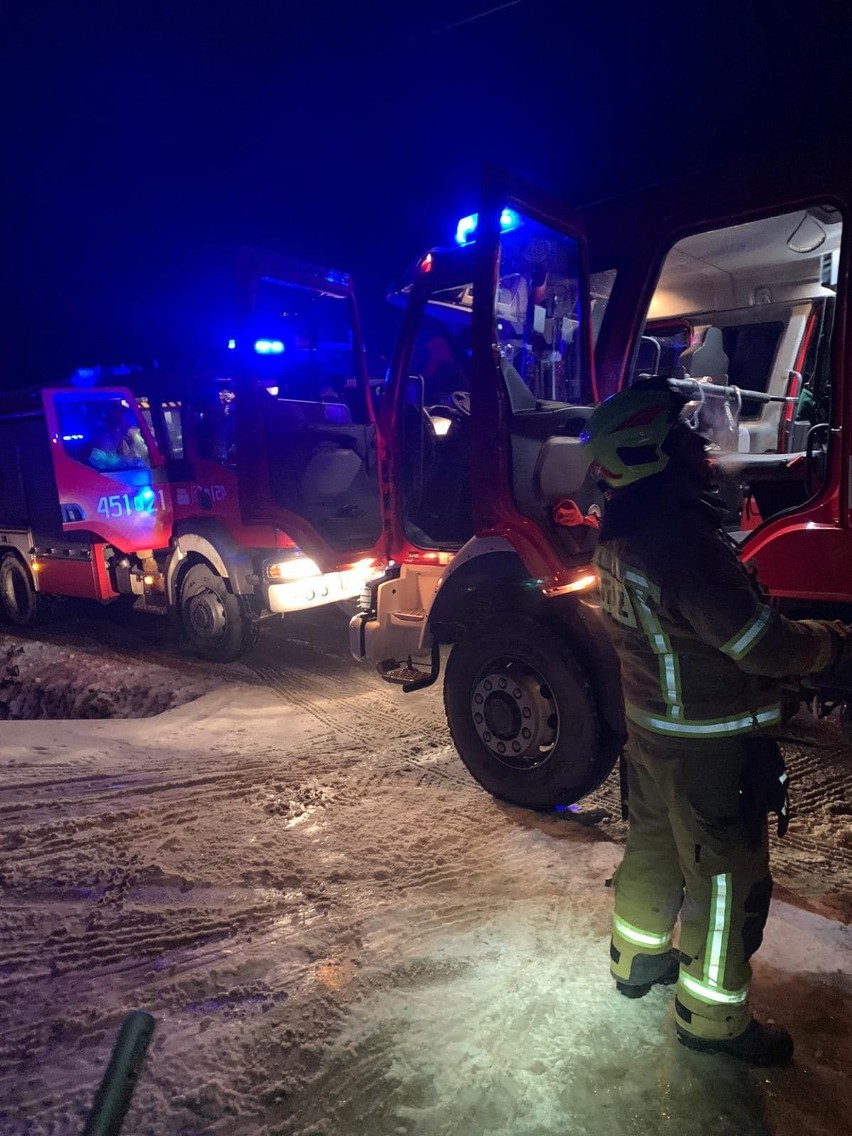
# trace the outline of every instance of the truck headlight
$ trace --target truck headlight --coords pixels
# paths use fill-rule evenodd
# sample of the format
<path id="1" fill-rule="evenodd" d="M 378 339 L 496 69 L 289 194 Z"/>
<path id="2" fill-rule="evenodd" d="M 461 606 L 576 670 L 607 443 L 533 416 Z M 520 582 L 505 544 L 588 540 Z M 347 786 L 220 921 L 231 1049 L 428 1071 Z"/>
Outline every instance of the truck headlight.
<path id="1" fill-rule="evenodd" d="M 268 579 L 274 582 L 286 582 L 304 579 L 320 575 L 320 570 L 316 562 L 306 556 L 296 556 L 268 563 L 265 567 L 265 572 Z"/>

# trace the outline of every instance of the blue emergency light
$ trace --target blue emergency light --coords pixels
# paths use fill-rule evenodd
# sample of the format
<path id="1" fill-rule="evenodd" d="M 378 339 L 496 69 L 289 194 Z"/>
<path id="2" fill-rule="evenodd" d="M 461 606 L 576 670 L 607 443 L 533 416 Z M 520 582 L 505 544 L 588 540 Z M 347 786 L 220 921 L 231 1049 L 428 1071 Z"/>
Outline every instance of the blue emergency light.
<path id="1" fill-rule="evenodd" d="M 258 339 L 254 345 L 255 352 L 261 355 L 278 355 L 283 353 L 285 349 L 285 345 L 281 340 L 263 339 Z"/>
<path id="2" fill-rule="evenodd" d="M 461 246 L 467 245 L 475 240 L 475 236 L 478 225 L 478 213 L 463 217 L 458 221 L 455 237 L 456 242 Z M 522 219 L 515 209 L 503 208 L 500 217 L 500 232 L 507 232 L 517 228 L 522 224 Z"/>
<path id="3" fill-rule="evenodd" d="M 74 386 L 79 387 L 87 387 L 96 385 L 99 375 L 99 368 L 77 367 L 71 376 L 71 381 Z"/>
<path id="4" fill-rule="evenodd" d="M 348 273 L 333 270 L 329 270 L 325 275 L 325 280 L 329 283 L 348 288 L 351 283 L 351 279 Z"/>

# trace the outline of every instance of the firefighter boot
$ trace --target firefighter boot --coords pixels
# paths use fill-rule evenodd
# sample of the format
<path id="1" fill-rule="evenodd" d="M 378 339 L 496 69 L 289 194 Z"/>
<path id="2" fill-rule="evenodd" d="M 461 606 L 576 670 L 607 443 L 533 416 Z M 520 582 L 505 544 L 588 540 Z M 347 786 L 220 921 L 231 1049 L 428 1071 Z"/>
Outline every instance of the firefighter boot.
<path id="1" fill-rule="evenodd" d="M 793 1038 L 784 1027 L 763 1024 L 752 1018 L 745 1031 L 733 1038 L 723 1039 L 705 1039 L 689 1033 L 677 1026 L 678 1040 L 685 1046 L 698 1052 L 730 1055 L 752 1065 L 763 1067 L 788 1063 L 792 1059 L 794 1048 Z"/>
<path id="2" fill-rule="evenodd" d="M 656 955 L 636 954 L 631 960 L 629 976 L 626 980 L 616 977 L 616 988 L 619 993 L 631 999 L 638 999 L 648 994 L 654 985 L 672 985 L 677 982 L 679 973 L 679 955 L 677 951 L 672 950 Z"/>
<path id="3" fill-rule="evenodd" d="M 703 1012 L 699 1009 L 689 1010 L 682 1000 L 682 991 L 678 990 L 675 1005 L 675 1026 L 679 1043 L 700 1053 L 725 1053 L 755 1066 L 772 1066 L 789 1062 L 793 1055 L 793 1038 L 781 1026 L 766 1026 L 753 1018 L 745 1006 L 729 1006 L 730 1014 Z"/>

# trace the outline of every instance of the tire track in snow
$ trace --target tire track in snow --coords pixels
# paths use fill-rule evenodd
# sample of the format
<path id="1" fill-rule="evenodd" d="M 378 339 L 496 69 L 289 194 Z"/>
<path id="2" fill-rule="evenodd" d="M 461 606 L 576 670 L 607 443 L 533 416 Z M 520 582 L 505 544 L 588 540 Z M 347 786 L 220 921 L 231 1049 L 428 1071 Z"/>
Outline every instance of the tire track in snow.
<path id="1" fill-rule="evenodd" d="M 17 810 L 7 809 L 3 871 L 10 903 L 18 909 L 30 906 L 34 932 L 14 935 L 14 946 L 0 942 L 0 987 L 3 975 L 19 975 L 29 958 L 53 954 L 33 970 L 34 977 L 84 971 L 91 966 L 105 970 L 123 967 L 125 960 L 178 948 L 211 938 L 227 938 L 286 916 L 295 901 L 283 894 L 273 900 L 253 901 L 249 892 L 218 898 L 225 915 L 206 910 L 208 897 L 192 878 L 182 882 L 200 903 L 187 908 L 183 886 L 174 892 L 161 888 L 151 910 L 125 912 L 125 899 L 140 899 L 134 881 L 147 871 L 145 860 L 157 862 L 156 845 L 163 833 L 179 832 L 210 813 L 226 815 L 231 801 L 269 817 L 270 785 L 280 781 L 280 773 L 264 758 L 250 762 L 251 768 L 192 777 L 183 775 L 152 784 L 150 770 L 138 784 L 128 777 L 119 791 L 110 775 L 97 779 L 75 777 L 60 799 L 36 800 L 27 811 L 22 804 L 29 788 L 20 786 Z M 78 929 L 57 940 L 45 935 L 40 914 L 60 906 L 59 918 L 73 918 Z M 64 897 L 61 880 L 75 880 L 76 887 L 66 887 Z M 105 876 L 103 861 L 117 863 Z M 304 913 L 306 902 L 302 899 L 295 904 Z M 141 855 L 130 854 L 133 847 L 144 850 Z M 209 761 L 222 764 L 221 754 Z M 8 903 L 4 918 L 11 918 Z"/>
<path id="2" fill-rule="evenodd" d="M 336 705 L 316 676 L 250 662 L 246 663 L 282 701 L 301 708 L 327 729 L 330 741 L 344 735 L 349 743 L 362 746 L 370 753 L 364 765 L 364 785 L 413 774 L 419 785 L 449 783 L 461 791 L 479 791 L 465 770 L 451 743 L 442 708 L 424 698 L 420 703 L 422 710 L 409 711 L 399 705 L 399 695 L 375 685 L 380 681 L 375 676 L 359 674 L 358 684 L 363 692 L 353 706 L 347 693 Z"/>
<path id="3" fill-rule="evenodd" d="M 416 708 L 409 710 L 395 702 L 389 706 L 390 692 L 383 690 L 376 676 L 365 676 L 357 670 L 347 673 L 342 700 L 336 701 L 328 688 L 328 675 L 324 675 L 320 667 L 315 674 L 294 670 L 284 666 L 276 667 L 247 660 L 245 664 L 272 690 L 284 701 L 292 703 L 309 713 L 335 732 L 344 729 L 351 732 L 355 726 L 353 736 L 359 740 L 363 737 L 372 738 L 382 726 L 392 731 L 391 736 L 399 733 L 402 724 L 413 732 L 436 730 L 434 715 Z M 361 688 L 355 692 L 365 696 L 366 708 L 359 714 L 360 705 L 350 705 L 351 687 Z"/>
<path id="4" fill-rule="evenodd" d="M 215 1131 L 210 1109 L 239 1102 L 233 1133 L 308 1131 L 307 1121 L 286 1103 L 317 1065 L 347 1006 L 387 986 L 401 993 L 396 1008 L 452 997 L 453 976 L 464 976 L 469 954 L 496 972 L 511 953 L 494 928 L 530 897 L 537 897 L 534 936 L 557 927 L 553 950 L 589 920 L 560 885 L 560 857 L 571 856 L 573 843 L 598 839 L 567 818 L 541 817 L 496 804 L 470 779 L 443 735 L 443 716 L 430 691 L 412 696 L 412 713 L 371 674 L 345 681 L 346 667 L 328 664 L 323 678 L 300 684 L 270 663 L 282 686 L 274 695 L 295 712 L 281 715 L 280 745 L 270 741 L 275 731 L 219 708 L 219 725 L 206 730 L 180 719 L 180 770 L 169 760 L 166 724 L 151 720 L 143 775 L 126 753 L 96 760 L 116 772 L 85 785 L 86 755 L 64 764 L 58 817 L 52 787 L 17 788 L 16 809 L 2 816 L 5 827 L 26 828 L 24 845 L 10 850 L 20 881 L 0 916 L 12 969 L 0 972 L 0 1014 L 17 1032 L 0 1039 L 0 1100 L 19 1087 L 29 1115 L 58 1131 L 71 1131 L 82 1084 L 95 1084 L 109 1043 L 102 1035 L 118 1025 L 104 1005 L 150 1004 L 161 1024 L 139 1106 L 145 1119 L 138 1131 Z M 333 1113 L 316 1115 L 318 1129 L 393 1135 L 400 1122 L 392 1113 L 349 1116 L 346 1099 L 378 1109 L 379 1095 L 395 1091 L 386 1079 L 395 1044 L 393 1031 L 362 1040 L 333 1074 Z M 77 881 L 77 854 L 103 879 L 89 898 L 49 891 L 50 880 Z M 67 1060 L 77 1079 L 58 1090 L 27 1083 L 35 1068 Z M 101 812 L 128 818 L 84 827 L 75 850 L 67 828 L 50 834 L 52 823 Z M 521 1038 L 552 1035 L 545 1008 L 532 1004 Z M 611 900 L 601 873 L 591 921 L 605 938 L 603 913 Z M 30 979 L 49 950 L 60 964 L 49 981 Z M 45 762 L 15 775 L 42 782 L 59 767 Z M 212 872 L 220 891 L 201 883 L 205 855 L 218 858 Z M 317 811 L 289 829 L 293 800 Z M 617 780 L 605 788 L 617 828 Z M 502 1026 L 495 1013 L 485 1024 L 497 1046 Z M 67 932 L 48 941 L 58 922 Z M 161 855 L 165 838 L 178 843 Z"/>

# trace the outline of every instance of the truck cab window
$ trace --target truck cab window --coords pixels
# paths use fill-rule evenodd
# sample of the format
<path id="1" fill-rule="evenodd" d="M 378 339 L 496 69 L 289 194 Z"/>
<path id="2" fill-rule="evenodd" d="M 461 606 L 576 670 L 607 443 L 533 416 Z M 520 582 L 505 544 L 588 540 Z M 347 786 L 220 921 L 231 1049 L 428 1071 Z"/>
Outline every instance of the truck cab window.
<path id="1" fill-rule="evenodd" d="M 688 323 L 672 324 L 668 323 L 649 322 L 646 326 L 644 332 L 639 341 L 632 371 L 631 386 L 642 374 L 649 375 L 674 373 L 678 366 L 680 357 L 689 346 L 692 340 L 692 327 Z"/>
<path id="2" fill-rule="evenodd" d="M 161 406 L 161 412 L 166 431 L 169 456 L 174 459 L 182 459 L 184 455 L 184 447 L 181 403 L 177 401 L 162 401 Z"/>
<path id="3" fill-rule="evenodd" d="M 542 404 L 553 403 L 583 404 L 591 400 L 584 337 L 581 327 L 580 270 L 579 249 L 575 239 L 524 216 L 516 228 L 503 233 L 501 239 L 498 288 L 495 297 L 495 329 L 501 357 L 501 367 L 513 410 L 519 412 L 534 410 Z"/>
<path id="4" fill-rule="evenodd" d="M 74 394 L 61 394 L 56 397 L 55 405 L 60 428 L 60 439 L 66 454 L 73 460 L 102 472 L 119 472 L 136 469 L 151 469 L 151 456 L 140 426 L 138 411 L 126 398 L 107 395 L 82 397 Z"/>
<path id="5" fill-rule="evenodd" d="M 338 425 L 368 422 L 366 393 L 358 382 L 354 342 L 354 308 L 349 298 L 264 278 L 259 285 L 253 325 L 254 356 L 252 369 L 258 381 L 278 400 L 289 403 L 295 423 L 328 421 Z"/>
<path id="6" fill-rule="evenodd" d="M 591 273 L 589 279 L 590 305 L 590 317 L 593 349 L 597 344 L 598 336 L 616 278 L 616 269 L 608 269 Z"/>

